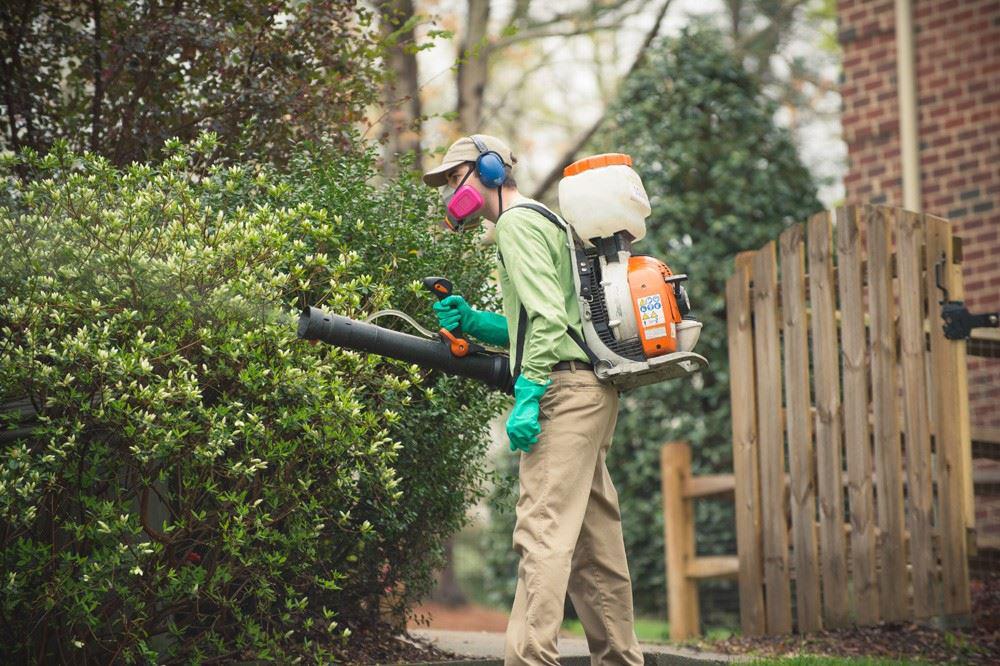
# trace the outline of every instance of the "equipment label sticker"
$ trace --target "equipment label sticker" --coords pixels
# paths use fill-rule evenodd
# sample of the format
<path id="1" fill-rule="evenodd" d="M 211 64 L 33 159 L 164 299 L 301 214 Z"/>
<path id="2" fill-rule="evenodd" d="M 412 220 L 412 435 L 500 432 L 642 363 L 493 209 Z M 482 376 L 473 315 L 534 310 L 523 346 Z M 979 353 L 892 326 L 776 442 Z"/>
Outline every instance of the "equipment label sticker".
<path id="1" fill-rule="evenodd" d="M 664 313 L 662 300 L 660 294 L 655 294 L 637 298 L 637 304 L 641 320 L 641 324 L 643 328 L 666 324 L 666 319 Z"/>

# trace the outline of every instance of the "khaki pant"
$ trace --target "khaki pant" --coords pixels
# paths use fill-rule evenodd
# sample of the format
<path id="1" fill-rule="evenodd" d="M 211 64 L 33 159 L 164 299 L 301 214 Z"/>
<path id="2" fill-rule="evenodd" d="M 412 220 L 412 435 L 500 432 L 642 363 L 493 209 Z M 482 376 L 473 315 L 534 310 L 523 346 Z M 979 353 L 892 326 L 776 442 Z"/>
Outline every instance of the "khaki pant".
<path id="1" fill-rule="evenodd" d="M 552 372 L 552 383 L 540 402 L 541 435 L 530 453 L 522 453 L 519 466 L 520 488 L 513 539 L 514 548 L 520 557 L 516 592 L 506 634 L 505 665 L 558 665 L 557 637 L 563 618 L 564 601 L 567 591 L 584 628 L 593 664 L 642 665 L 643 658 L 634 630 L 631 586 L 621 526 L 618 498 L 605 463 L 617 418 L 619 401 L 616 389 L 600 383 L 590 370 L 580 369 Z"/>

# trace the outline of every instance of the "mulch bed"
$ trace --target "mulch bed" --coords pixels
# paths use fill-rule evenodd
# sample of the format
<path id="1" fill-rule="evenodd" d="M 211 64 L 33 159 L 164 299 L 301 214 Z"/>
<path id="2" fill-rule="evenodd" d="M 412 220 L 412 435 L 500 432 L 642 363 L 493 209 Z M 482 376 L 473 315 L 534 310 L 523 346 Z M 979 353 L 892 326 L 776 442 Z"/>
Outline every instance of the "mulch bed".
<path id="1" fill-rule="evenodd" d="M 440 649 L 428 641 L 408 634 L 405 638 L 394 636 L 390 627 L 386 626 L 375 630 L 364 632 L 355 632 L 351 639 L 349 647 L 337 651 L 337 663 L 353 665 L 388 664 L 401 664 L 458 660 L 465 658 L 460 655 Z"/>
<path id="2" fill-rule="evenodd" d="M 408 624 L 408 628 L 417 629 L 434 629 L 468 631 L 484 631 L 498 633 L 505 633 L 508 621 L 508 613 L 484 607 L 474 603 L 469 603 L 456 606 L 449 606 L 441 603 L 427 602 L 413 609 L 414 617 Z"/>
<path id="3" fill-rule="evenodd" d="M 849 657 L 875 657 L 893 659 L 918 659 L 934 663 L 1000 664 L 1000 573 L 972 583 L 973 616 L 971 627 L 948 630 L 912 623 L 884 623 L 879 625 L 818 632 L 813 634 L 752 637 L 735 636 L 724 640 L 696 642 L 695 647 L 719 653 L 768 657 L 800 655 L 804 654 Z M 349 650 L 338 655 L 338 661 L 347 664 L 398 664 L 456 660 L 464 657 L 438 648 L 428 641 L 411 635 L 401 638 L 385 639 L 392 632 L 384 629 L 354 636 Z"/>
<path id="4" fill-rule="evenodd" d="M 753 637 L 738 636 L 718 641 L 700 641 L 699 647 L 727 654 L 770 656 L 790 656 L 804 654 L 851 657 L 868 656 L 895 659 L 921 659 L 935 663 L 1000 664 L 1000 574 L 972 582 L 973 617 L 971 627 L 949 630 L 911 623 L 888 623 L 872 626 L 818 632 L 813 634 Z"/>

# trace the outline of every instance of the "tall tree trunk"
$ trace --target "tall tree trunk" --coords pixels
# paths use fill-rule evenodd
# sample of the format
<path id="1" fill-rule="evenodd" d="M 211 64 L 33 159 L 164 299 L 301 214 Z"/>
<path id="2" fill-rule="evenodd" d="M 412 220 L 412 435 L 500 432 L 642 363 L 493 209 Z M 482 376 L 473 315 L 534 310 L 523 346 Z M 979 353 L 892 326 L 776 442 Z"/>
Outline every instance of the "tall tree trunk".
<path id="1" fill-rule="evenodd" d="M 0 42 L 0 88 L 9 125 L 9 147 L 14 153 L 18 153 L 24 144 L 43 150 L 45 149 L 34 144 L 32 115 L 33 111 L 29 96 L 23 93 L 23 78 L 25 74 L 20 55 L 24 35 L 30 22 L 36 17 L 39 8 L 33 2 L 21 2 L 20 12 L 16 14 L 13 5 L 0 9 L 0 34 L 3 38 Z M 19 118 L 27 131 L 23 144 L 18 129 Z M 20 174 L 25 167 L 18 164 L 17 169 Z"/>
<path id="2" fill-rule="evenodd" d="M 490 0 L 467 0 L 467 21 L 465 35 L 460 48 L 460 55 L 457 73 L 457 111 L 460 129 L 463 135 L 479 131 L 482 116 L 484 93 L 488 78 L 488 61 L 490 53 L 490 46 L 487 39 L 487 32 L 490 10 Z"/>
<path id="3" fill-rule="evenodd" d="M 420 148 L 422 108 L 418 80 L 418 66 L 415 51 L 405 48 L 414 42 L 414 30 L 411 28 L 395 35 L 387 54 L 387 64 L 392 74 L 383 87 L 383 102 L 386 108 L 384 123 L 384 172 L 388 175 L 395 175 L 398 171 L 397 155 L 413 152 L 414 156 L 414 168 L 422 171 L 422 157 Z M 379 4 L 382 37 L 386 39 L 414 17 L 414 0 L 385 0 Z"/>
<path id="4" fill-rule="evenodd" d="M 726 3 L 730 21 L 730 31 L 735 44 L 740 39 L 742 34 L 743 20 L 743 0 L 727 0 Z"/>
<path id="5" fill-rule="evenodd" d="M 94 25 L 93 32 L 93 74 L 94 94 L 91 107 L 91 125 L 90 148 L 93 152 L 99 152 L 101 132 L 101 109 L 103 101 L 104 87 L 104 76 L 101 51 L 103 38 L 102 31 L 102 7 L 99 1 L 95 0 L 90 3 Z"/>

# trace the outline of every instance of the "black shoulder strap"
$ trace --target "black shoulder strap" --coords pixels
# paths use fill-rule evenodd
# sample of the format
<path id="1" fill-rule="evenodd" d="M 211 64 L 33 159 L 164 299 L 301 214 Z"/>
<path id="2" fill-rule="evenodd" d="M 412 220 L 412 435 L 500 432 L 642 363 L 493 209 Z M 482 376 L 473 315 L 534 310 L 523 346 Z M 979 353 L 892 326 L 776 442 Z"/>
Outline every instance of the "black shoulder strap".
<path id="1" fill-rule="evenodd" d="M 543 206 L 531 203 L 526 203 L 513 206 L 508 210 L 515 208 L 526 208 L 534 211 L 540 214 L 561 229 L 567 229 L 566 225 L 550 210 Z"/>
<path id="2" fill-rule="evenodd" d="M 555 214 L 545 207 L 534 204 L 527 203 L 512 206 L 502 212 L 500 218 L 504 214 L 516 208 L 526 208 L 534 211 L 540 214 L 561 229 L 565 230 L 568 228 L 558 218 Z M 497 251 L 500 262 L 505 268 L 505 265 L 502 253 L 498 247 Z M 496 223 L 499 224 L 499 217 Z"/>
<path id="3" fill-rule="evenodd" d="M 587 284 L 587 278 L 591 269 L 589 261 L 584 252 L 582 242 L 574 229 L 565 224 L 551 211 L 545 207 L 535 204 L 527 203 L 513 206 L 504 211 L 504 213 L 514 208 L 527 208 L 540 214 L 559 228 L 573 234 L 576 264 L 576 269 L 581 273 L 581 284 Z M 520 374 L 525 343 L 528 315 L 522 303 L 519 313 L 515 347 L 517 359 L 511 374 L 515 380 Z M 584 352 L 592 364 L 596 367 L 599 360 L 596 355 L 585 341 L 571 326 L 567 324 L 567 334 Z M 501 264 L 505 266 L 502 254 L 498 247 L 498 254 Z M 584 295 L 589 301 L 589 287 Z"/>
<path id="4" fill-rule="evenodd" d="M 595 368 L 598 366 L 599 360 L 597 356 L 585 341 L 571 326 L 567 325 L 567 333 L 569 336 L 587 356 L 590 362 Z"/>
<path id="5" fill-rule="evenodd" d="M 512 370 L 512 376 L 515 381 L 520 374 L 522 364 L 526 335 L 528 316 L 527 311 L 522 303 L 518 316 L 518 323 L 516 337 L 516 347 L 515 345 L 517 359 L 515 365 Z"/>

